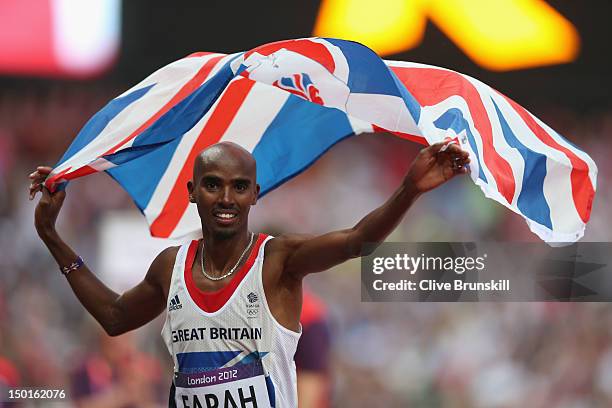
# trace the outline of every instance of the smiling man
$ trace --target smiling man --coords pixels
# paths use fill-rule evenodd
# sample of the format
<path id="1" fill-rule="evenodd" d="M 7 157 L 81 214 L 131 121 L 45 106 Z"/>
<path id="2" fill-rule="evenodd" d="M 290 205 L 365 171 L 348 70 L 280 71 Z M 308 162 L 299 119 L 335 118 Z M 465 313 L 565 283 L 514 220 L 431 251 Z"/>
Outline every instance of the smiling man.
<path id="1" fill-rule="evenodd" d="M 78 299 L 112 337 L 140 327 L 166 310 L 166 319 L 162 334 L 174 362 L 175 373 L 169 402 L 172 407 L 297 407 L 294 355 L 301 329 L 299 322 L 302 302 L 302 280 L 308 274 L 326 270 L 349 259 L 361 256 L 365 243 L 381 243 L 393 230 L 419 195 L 436 187 L 458 174 L 465 174 L 469 155 L 454 144 L 437 143 L 422 150 L 412 164 L 400 187 L 383 205 L 370 213 L 352 228 L 328 233 L 320 236 L 284 235 L 276 238 L 248 231 L 249 208 L 256 204 L 259 190 L 256 180 L 256 162 L 250 153 L 234 143 L 218 143 L 201 152 L 194 163 L 193 178 L 187 185 L 190 202 L 196 204 L 201 221 L 203 239 L 162 251 L 153 262 L 141 283 L 119 296 L 100 281 L 56 232 L 55 223 L 65 196 L 63 190 L 52 194 L 41 185 L 51 169 L 41 166 L 31 175 L 30 198 L 39 190 L 43 193 L 35 212 L 35 225 L 39 235 L 57 262 Z"/>

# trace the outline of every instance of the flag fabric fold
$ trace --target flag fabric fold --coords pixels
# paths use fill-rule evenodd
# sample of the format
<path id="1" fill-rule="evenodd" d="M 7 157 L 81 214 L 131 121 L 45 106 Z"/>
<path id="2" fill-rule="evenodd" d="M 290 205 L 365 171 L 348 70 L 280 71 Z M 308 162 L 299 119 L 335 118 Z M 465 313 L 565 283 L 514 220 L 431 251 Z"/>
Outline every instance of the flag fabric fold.
<path id="1" fill-rule="evenodd" d="M 200 225 L 195 207 L 189 206 L 186 184 L 191 177 L 193 160 L 202 149 L 220 141 L 232 141 L 252 152 L 258 163 L 257 177 L 263 195 L 304 170 L 335 144 L 348 137 L 366 132 L 387 131 L 399 137 L 427 145 L 451 138 L 471 154 L 470 175 L 485 195 L 524 217 L 532 231 L 547 242 L 573 242 L 581 238 L 589 218 L 596 185 L 597 167 L 590 157 L 515 102 L 475 79 L 444 68 L 399 61 L 384 61 L 362 44 L 337 39 L 311 38 L 270 43 L 246 52 L 227 55 L 215 53 L 196 53 L 163 67 L 135 86 L 111 101 L 84 126 L 45 182 L 51 191 L 71 180 L 104 170 L 127 191 L 146 218 L 153 236 L 176 238 L 198 234 Z"/>

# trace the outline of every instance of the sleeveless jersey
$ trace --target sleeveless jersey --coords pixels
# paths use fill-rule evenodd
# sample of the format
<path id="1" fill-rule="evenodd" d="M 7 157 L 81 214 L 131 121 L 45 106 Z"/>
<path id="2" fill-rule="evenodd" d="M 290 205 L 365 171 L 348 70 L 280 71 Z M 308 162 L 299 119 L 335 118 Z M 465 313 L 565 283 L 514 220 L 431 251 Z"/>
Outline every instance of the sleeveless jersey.
<path id="1" fill-rule="evenodd" d="M 265 245 L 272 237 L 259 233 L 248 259 L 227 285 L 217 292 L 204 292 L 196 287 L 191 271 L 198 247 L 198 240 L 180 247 L 175 260 L 168 296 L 166 318 L 162 332 L 162 336 L 173 359 L 175 373 L 169 403 L 178 407 L 297 407 L 297 389 L 294 356 L 300 334 L 284 327 L 273 317 L 266 301 L 262 277 Z"/>

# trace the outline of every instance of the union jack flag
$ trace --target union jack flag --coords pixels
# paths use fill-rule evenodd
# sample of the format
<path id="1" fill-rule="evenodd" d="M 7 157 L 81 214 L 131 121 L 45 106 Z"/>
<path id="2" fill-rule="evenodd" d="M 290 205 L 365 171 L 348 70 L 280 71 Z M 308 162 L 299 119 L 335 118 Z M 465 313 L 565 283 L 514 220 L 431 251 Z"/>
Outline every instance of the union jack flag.
<path id="1" fill-rule="evenodd" d="M 146 218 L 153 236 L 177 238 L 198 233 L 200 225 L 196 208 L 189 205 L 185 185 L 191 176 L 193 160 L 202 149 L 220 141 L 233 141 L 252 152 L 258 163 L 258 179 L 262 196 L 305 169 L 337 142 L 360 133 L 383 130 L 405 139 L 428 145 L 449 138 L 456 140 L 472 157 L 470 176 L 486 195 L 524 217 L 532 231 L 547 242 L 573 242 L 580 238 L 589 219 L 596 183 L 597 167 L 590 157 L 515 102 L 475 79 L 444 68 L 406 62 L 384 61 L 368 48 L 357 43 L 329 38 L 308 38 L 270 43 L 246 52 L 228 55 L 204 52 L 196 53 L 165 66 L 113 100 L 89 120 L 46 180 L 46 186 L 52 190 L 70 180 L 104 170 L 127 191 Z"/>
<path id="2" fill-rule="evenodd" d="M 314 85 L 307 73 L 301 73 L 299 74 L 295 74 L 291 77 L 284 77 L 279 80 L 275 81 L 272 85 L 298 96 L 302 97 L 302 98 L 321 105 L 326 105 L 319 94 L 319 90 Z"/>

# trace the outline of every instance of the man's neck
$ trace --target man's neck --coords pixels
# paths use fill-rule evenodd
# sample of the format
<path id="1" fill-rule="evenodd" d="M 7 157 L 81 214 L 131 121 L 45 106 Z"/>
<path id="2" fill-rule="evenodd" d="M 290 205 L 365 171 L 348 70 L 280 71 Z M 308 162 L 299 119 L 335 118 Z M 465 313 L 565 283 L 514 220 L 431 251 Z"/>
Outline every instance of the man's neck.
<path id="1" fill-rule="evenodd" d="M 246 229 L 237 233 L 231 237 L 219 237 L 212 234 L 205 234 L 203 240 L 204 259 L 207 273 L 214 276 L 220 275 L 229 271 L 238 261 L 241 255 L 249 244 L 251 235 Z"/>

